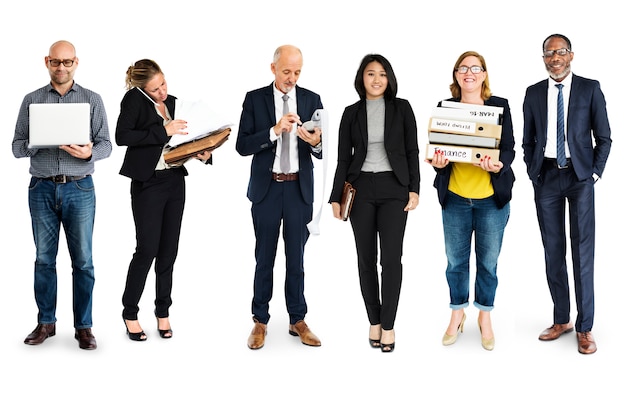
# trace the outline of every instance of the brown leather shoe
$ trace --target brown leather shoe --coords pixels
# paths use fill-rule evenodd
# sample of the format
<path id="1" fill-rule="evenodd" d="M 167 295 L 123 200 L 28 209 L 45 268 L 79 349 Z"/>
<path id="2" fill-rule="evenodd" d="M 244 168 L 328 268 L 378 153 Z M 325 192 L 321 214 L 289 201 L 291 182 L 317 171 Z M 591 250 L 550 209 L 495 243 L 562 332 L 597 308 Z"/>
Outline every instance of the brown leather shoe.
<path id="1" fill-rule="evenodd" d="M 578 346 L 578 351 L 582 354 L 592 354 L 597 351 L 597 347 L 591 331 L 586 332 L 577 332 Z"/>
<path id="2" fill-rule="evenodd" d="M 294 324 L 289 326 L 289 333 L 293 336 L 299 336 L 303 344 L 311 346 L 321 346 L 321 342 L 317 337 L 308 327 L 304 320 L 300 320 Z"/>
<path id="3" fill-rule="evenodd" d="M 254 326 L 248 338 L 247 344 L 249 348 L 254 350 L 262 348 L 264 345 L 265 337 L 267 333 L 267 324 L 260 323 L 259 321 L 253 318 L 254 322 Z"/>
<path id="4" fill-rule="evenodd" d="M 539 336 L 539 340 L 545 341 L 549 341 L 554 340 L 558 338 L 563 334 L 572 332 L 574 329 L 571 322 L 564 324 L 554 324 L 550 327 L 544 330 Z"/>
<path id="5" fill-rule="evenodd" d="M 79 346 L 81 349 L 92 350 L 97 348 L 96 340 L 90 328 L 86 328 L 82 329 L 76 329 L 75 335 L 75 339 L 77 339 L 79 343 Z"/>
<path id="6" fill-rule="evenodd" d="M 44 342 L 47 338 L 55 335 L 56 331 L 54 322 L 53 324 L 38 324 L 36 328 L 25 338 L 24 343 L 31 345 L 38 345 Z"/>

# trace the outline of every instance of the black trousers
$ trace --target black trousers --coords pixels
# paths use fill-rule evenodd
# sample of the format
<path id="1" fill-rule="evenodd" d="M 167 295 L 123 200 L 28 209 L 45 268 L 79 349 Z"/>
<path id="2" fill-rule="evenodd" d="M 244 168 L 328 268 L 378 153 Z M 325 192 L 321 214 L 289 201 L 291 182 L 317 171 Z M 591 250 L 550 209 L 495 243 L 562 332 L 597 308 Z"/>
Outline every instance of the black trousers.
<path id="1" fill-rule="evenodd" d="M 374 173 L 362 172 L 359 177 L 353 184 L 357 191 L 350 218 L 356 245 L 360 285 L 370 325 L 380 324 L 384 330 L 393 329 L 398 306 L 402 279 L 402 263 L 403 241 L 408 213 L 403 210 L 408 200 L 408 188 L 401 185 L 392 172 Z M 378 269 L 378 250 L 380 246 L 380 280 Z"/>
<path id="2" fill-rule="evenodd" d="M 122 298 L 124 319 L 136 320 L 139 309 L 139 302 L 143 293 L 148 273 L 154 260 L 156 277 L 155 315 L 160 318 L 168 317 L 172 301 L 171 297 L 173 268 L 177 254 L 185 200 L 185 188 L 184 171 L 180 169 L 171 169 L 162 171 L 157 171 L 151 179 L 145 182 L 131 181 L 131 197 L 132 209 L 135 225 L 137 242 L 135 252 L 129 265 L 124 293 Z"/>

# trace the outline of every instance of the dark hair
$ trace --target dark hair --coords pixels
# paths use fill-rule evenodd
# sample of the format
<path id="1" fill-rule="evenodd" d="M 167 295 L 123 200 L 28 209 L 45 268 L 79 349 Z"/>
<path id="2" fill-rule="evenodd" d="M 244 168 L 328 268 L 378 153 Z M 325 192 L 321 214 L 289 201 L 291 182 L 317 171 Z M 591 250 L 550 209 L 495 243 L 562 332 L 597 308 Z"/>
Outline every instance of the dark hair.
<path id="1" fill-rule="evenodd" d="M 134 87 L 144 88 L 147 83 L 156 75 L 162 72 L 160 67 L 155 61 L 148 59 L 143 59 L 134 63 L 134 65 L 129 66 L 126 73 L 126 88 L 129 90 Z"/>
<path id="2" fill-rule="evenodd" d="M 384 56 L 377 54 L 367 54 L 362 60 L 356 75 L 354 83 L 355 88 L 360 98 L 362 99 L 366 98 L 366 93 L 363 76 L 365 69 L 370 62 L 377 62 L 381 64 L 387 75 L 388 84 L 384 94 L 384 99 L 395 99 L 397 92 L 397 80 L 390 63 Z"/>
<path id="3" fill-rule="evenodd" d="M 482 55 L 475 51 L 466 51 L 460 55 L 454 65 L 452 72 L 452 82 L 449 87 L 453 98 L 461 98 L 461 88 L 456 78 L 455 74 L 462 61 L 467 57 L 472 56 L 478 58 L 484 71 L 487 72 L 486 61 Z M 481 90 L 481 96 L 484 101 L 490 98 L 492 94 L 490 87 L 488 73 L 487 73 L 483 82 Z"/>
<path id="4" fill-rule="evenodd" d="M 561 34 L 555 33 L 556 34 L 552 34 L 546 38 L 543 42 L 542 51 L 546 50 L 545 49 L 545 47 L 548 41 L 553 38 L 558 38 L 563 40 L 567 43 L 568 49 L 569 50 L 571 51 L 572 49 L 571 42 L 566 36 Z"/>

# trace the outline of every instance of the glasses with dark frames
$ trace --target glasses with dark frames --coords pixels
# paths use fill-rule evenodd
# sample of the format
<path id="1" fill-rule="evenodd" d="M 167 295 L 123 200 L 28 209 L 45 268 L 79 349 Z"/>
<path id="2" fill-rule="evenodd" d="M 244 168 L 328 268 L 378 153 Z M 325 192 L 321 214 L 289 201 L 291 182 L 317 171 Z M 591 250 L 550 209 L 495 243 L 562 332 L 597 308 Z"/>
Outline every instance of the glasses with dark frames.
<path id="1" fill-rule="evenodd" d="M 57 67 L 62 64 L 66 67 L 70 67 L 73 65 L 74 61 L 74 59 L 65 59 L 61 60 L 57 59 L 49 59 L 48 61 L 51 67 Z"/>
<path id="2" fill-rule="evenodd" d="M 544 50 L 543 53 L 543 57 L 548 58 L 553 57 L 555 54 L 560 56 L 564 56 L 570 53 L 571 51 L 570 49 L 564 48 L 560 48 L 562 49 L 552 50 Z"/>
<path id="3" fill-rule="evenodd" d="M 469 70 L 470 71 L 475 74 L 485 71 L 483 70 L 485 69 L 480 66 L 476 65 L 468 67 L 469 66 L 460 66 L 455 70 L 458 72 L 462 74 L 466 74 Z"/>

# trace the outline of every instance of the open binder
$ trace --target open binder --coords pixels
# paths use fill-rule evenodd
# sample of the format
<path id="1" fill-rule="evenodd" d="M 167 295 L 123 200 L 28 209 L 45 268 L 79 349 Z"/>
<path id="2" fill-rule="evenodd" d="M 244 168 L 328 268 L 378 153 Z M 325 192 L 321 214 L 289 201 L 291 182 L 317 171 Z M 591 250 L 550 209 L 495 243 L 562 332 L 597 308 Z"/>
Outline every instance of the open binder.
<path id="1" fill-rule="evenodd" d="M 164 154 L 164 159 L 166 163 L 170 164 L 172 163 L 183 162 L 198 154 L 208 150 L 213 150 L 221 146 L 228 138 L 232 130 L 228 127 L 219 130 L 204 137 L 194 140 L 186 142 L 177 146 Z"/>

